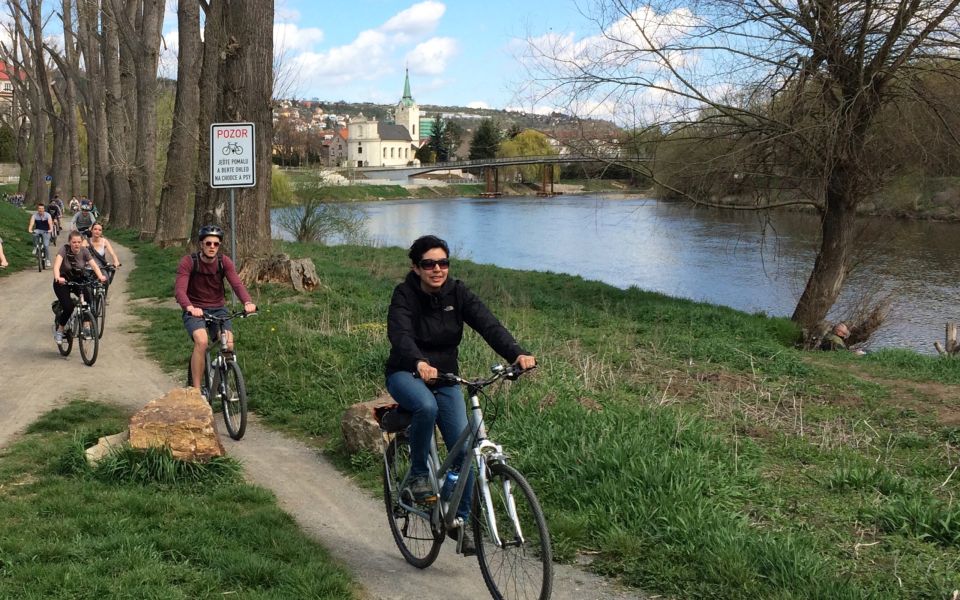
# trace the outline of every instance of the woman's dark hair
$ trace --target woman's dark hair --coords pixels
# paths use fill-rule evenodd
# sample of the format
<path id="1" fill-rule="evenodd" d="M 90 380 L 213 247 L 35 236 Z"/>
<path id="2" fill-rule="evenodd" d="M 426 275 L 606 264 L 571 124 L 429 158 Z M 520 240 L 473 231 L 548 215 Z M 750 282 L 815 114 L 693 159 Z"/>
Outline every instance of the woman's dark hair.
<path id="1" fill-rule="evenodd" d="M 415 240 L 409 249 L 408 256 L 413 264 L 418 264 L 425 253 L 434 248 L 442 248 L 448 257 L 450 254 L 448 245 L 446 241 L 434 235 L 426 235 Z"/>

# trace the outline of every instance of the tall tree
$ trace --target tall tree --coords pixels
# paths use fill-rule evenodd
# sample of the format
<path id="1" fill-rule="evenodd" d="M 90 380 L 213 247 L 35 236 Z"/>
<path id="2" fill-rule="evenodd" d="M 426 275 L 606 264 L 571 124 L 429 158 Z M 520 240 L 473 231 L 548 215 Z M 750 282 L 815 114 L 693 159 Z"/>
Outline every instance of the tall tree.
<path id="1" fill-rule="evenodd" d="M 235 190 L 237 212 L 236 231 L 228 231 L 236 240 L 238 256 L 242 258 L 251 257 L 269 252 L 271 236 L 270 223 L 271 167 L 270 157 L 273 134 L 272 108 L 273 58 L 272 27 L 263 27 L 263 23 L 274 23 L 274 0 L 223 0 L 223 20 L 222 35 L 230 42 L 224 46 L 223 60 L 219 69 L 218 78 L 221 94 L 218 99 L 215 115 L 216 122 L 250 122 L 254 124 L 256 133 L 255 145 L 257 186 Z M 218 190 L 215 195 L 219 206 L 226 206 L 229 195 L 228 190 Z"/>
<path id="2" fill-rule="evenodd" d="M 128 144 L 128 140 L 132 134 L 124 99 L 124 88 L 121 75 L 118 26 L 114 17 L 115 12 L 111 0 L 96 0 L 100 5 L 101 36 L 100 40 L 101 60 L 104 73 L 105 113 L 107 122 L 108 146 L 107 179 L 110 191 L 110 200 L 109 213 L 111 224 L 124 228 L 133 226 L 129 174 L 132 169 Z"/>
<path id="3" fill-rule="evenodd" d="M 438 112 L 432 123 L 432 133 L 426 145 L 431 153 L 436 162 L 446 162 L 449 157 L 449 150 L 445 136 L 447 123 Z"/>
<path id="4" fill-rule="evenodd" d="M 121 0 L 110 0 L 122 40 L 122 54 L 129 54 L 135 82 L 136 92 L 134 140 L 134 162 L 130 176 L 132 196 L 131 225 L 140 230 L 142 237 L 152 238 L 155 232 L 157 216 L 156 194 L 157 109 L 157 73 L 164 7 L 164 0 L 125 0 L 125 5 L 121 4 Z"/>
<path id="5" fill-rule="evenodd" d="M 193 195 L 197 165 L 197 143 L 198 123 L 196 117 L 199 110 L 200 97 L 199 82 L 203 56 L 200 32 L 200 7 L 197 0 L 178 0 L 178 57 L 177 84 L 170 143 L 167 150 L 166 170 L 161 195 L 157 230 L 155 239 L 162 244 L 187 240 L 189 224 L 187 219 L 189 202 Z"/>
<path id="6" fill-rule="evenodd" d="M 792 2 L 761 0 L 652 0 L 597 0 L 591 15 L 597 30 L 593 38 L 578 40 L 552 35 L 530 40 L 528 59 L 533 92 L 572 108 L 604 106 L 624 120 L 630 115 L 645 114 L 648 125 L 677 134 L 705 124 L 729 144 L 725 152 L 743 166 L 743 174 L 792 191 L 790 197 L 769 193 L 758 209 L 800 202 L 815 206 L 821 217 L 819 246 L 810 276 L 793 312 L 793 319 L 812 331 L 834 305 L 853 262 L 857 206 L 884 181 L 887 166 L 882 148 L 875 147 L 877 119 L 889 104 L 920 89 L 909 84 L 937 64 L 929 59 L 955 57 L 960 44 L 957 10 L 960 0 L 799 0 Z M 695 202 L 709 203 L 710 199 L 690 195 Z"/>
<path id="7" fill-rule="evenodd" d="M 471 160 L 492 158 L 496 157 L 502 138 L 499 127 L 494 120 L 489 118 L 482 120 L 471 140 L 470 146 L 469 157 Z"/>

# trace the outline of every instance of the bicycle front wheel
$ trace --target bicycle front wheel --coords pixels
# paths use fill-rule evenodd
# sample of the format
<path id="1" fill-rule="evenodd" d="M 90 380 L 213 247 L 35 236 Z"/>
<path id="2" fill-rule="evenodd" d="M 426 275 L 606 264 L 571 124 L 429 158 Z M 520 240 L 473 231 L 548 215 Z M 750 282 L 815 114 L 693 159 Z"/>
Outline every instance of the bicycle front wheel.
<path id="1" fill-rule="evenodd" d="M 107 308 L 106 307 L 106 295 L 102 292 L 98 292 L 94 297 L 94 312 L 97 318 L 97 334 L 99 338 L 102 338 L 104 332 Z"/>
<path id="2" fill-rule="evenodd" d="M 552 590 L 552 553 L 549 534 L 544 515 L 530 485 L 518 471 L 506 464 L 496 463 L 487 466 L 487 476 L 492 506 L 487 506 L 482 496 L 479 479 L 475 488 L 473 507 L 473 526 L 479 564 L 485 583 L 493 598 L 498 600 L 529 599 L 548 600 Z M 511 508 L 515 508 L 516 520 L 511 517 Z M 490 523 L 495 523 L 496 538 Z"/>
<path id="3" fill-rule="evenodd" d="M 80 331 L 77 337 L 79 349 L 83 362 L 88 366 L 92 366 L 96 361 L 99 349 L 99 340 L 96 316 L 89 310 L 85 310 L 81 313 L 80 326 Z M 90 323 L 89 329 L 83 324 L 88 322 Z"/>
<path id="4" fill-rule="evenodd" d="M 223 417 L 228 433 L 235 440 L 239 440 L 244 436 L 247 419 L 247 399 L 244 380 L 239 367 L 235 361 L 226 362 L 225 368 L 216 368 L 211 392 L 220 400 Z"/>
<path id="5" fill-rule="evenodd" d="M 384 453 L 383 485 L 385 506 L 390 530 L 401 553 L 406 561 L 417 568 L 423 569 L 431 565 L 437 558 L 443 539 L 443 534 L 435 535 L 428 516 L 405 508 L 413 504 L 412 497 L 407 498 L 401 503 L 403 481 L 410 468 L 410 450 L 409 443 L 404 434 L 400 432 L 388 445 Z"/>
<path id="6" fill-rule="evenodd" d="M 43 272 L 44 266 L 45 252 L 43 246 L 37 244 L 36 249 L 36 253 L 38 268 L 38 272 Z"/>

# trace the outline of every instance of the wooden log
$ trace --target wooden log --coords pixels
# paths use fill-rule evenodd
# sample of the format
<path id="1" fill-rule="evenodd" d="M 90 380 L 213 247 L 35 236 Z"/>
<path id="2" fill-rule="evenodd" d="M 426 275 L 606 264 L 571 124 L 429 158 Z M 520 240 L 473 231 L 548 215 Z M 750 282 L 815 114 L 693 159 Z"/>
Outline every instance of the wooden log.
<path id="1" fill-rule="evenodd" d="M 940 356 L 946 356 L 949 354 L 948 353 L 944 347 L 943 347 L 939 341 L 935 341 L 934 344 L 935 348 L 938 352 Z"/>
<path id="2" fill-rule="evenodd" d="M 946 342 L 945 347 L 947 352 L 952 354 L 958 352 L 957 333 L 957 324 L 954 322 L 947 322 L 945 328 L 946 332 L 944 337 Z"/>

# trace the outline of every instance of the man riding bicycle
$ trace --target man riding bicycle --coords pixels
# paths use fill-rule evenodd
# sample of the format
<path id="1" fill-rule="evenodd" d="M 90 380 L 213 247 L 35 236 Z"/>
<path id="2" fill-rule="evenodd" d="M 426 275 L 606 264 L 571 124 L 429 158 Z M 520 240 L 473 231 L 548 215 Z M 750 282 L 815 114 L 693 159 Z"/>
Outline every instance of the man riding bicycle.
<path id="1" fill-rule="evenodd" d="M 535 367 L 536 358 L 525 351 L 478 297 L 460 280 L 448 278 L 450 265 L 448 244 L 440 238 L 428 234 L 414 241 L 408 254 L 412 267 L 404 281 L 395 287 L 388 312 L 387 334 L 392 347 L 386 365 L 386 385 L 390 394 L 402 408 L 412 413 L 409 435 L 411 458 L 409 491 L 417 501 L 429 500 L 434 491 L 427 476 L 431 437 L 437 425 L 448 449 L 454 446 L 468 423 L 462 390 L 458 384 L 438 383 L 439 372 L 458 374 L 458 347 L 462 339 L 464 324 L 470 325 L 501 356 L 525 369 Z M 470 513 L 473 472 L 456 513 L 466 525 Z M 475 546 L 470 529 L 465 526 L 462 536 L 461 548 L 464 555 L 474 554 Z M 456 538 L 457 531 L 449 531 L 450 537 Z M 459 468 L 462 455 L 455 465 Z"/>
<path id="2" fill-rule="evenodd" d="M 36 206 L 37 211 L 31 215 L 28 225 L 28 233 L 42 236 L 43 244 L 45 255 L 45 266 L 51 267 L 50 256 L 50 244 L 51 238 L 54 228 L 54 221 L 50 214 L 46 212 L 46 208 L 42 201 L 38 201 Z"/>
<path id="3" fill-rule="evenodd" d="M 214 225 L 207 225 L 200 228 L 198 235 L 200 251 L 183 257 L 178 266 L 175 284 L 175 298 L 183 310 L 183 322 L 194 343 L 191 359 L 192 386 L 199 389 L 204 369 L 205 354 L 209 343 L 204 314 L 221 317 L 226 317 L 224 277 L 229 282 L 236 296 L 243 301 L 245 314 L 256 312 L 256 306 L 237 274 L 234 263 L 229 257 L 219 254 L 225 231 Z M 232 351 L 234 343 L 231 322 L 226 320 L 224 327 L 228 348 Z"/>
<path id="4" fill-rule="evenodd" d="M 59 198 L 55 197 L 47 206 L 47 211 L 55 222 L 57 232 L 58 231 L 62 230 L 62 223 L 61 219 L 62 215 L 62 203 L 58 202 Z"/>
<path id="5" fill-rule="evenodd" d="M 80 205 L 80 212 L 75 214 L 71 222 L 71 230 L 78 231 L 88 238 L 90 237 L 90 229 L 96 221 L 96 217 L 91 213 L 92 205 L 89 201 L 82 201 Z"/>

